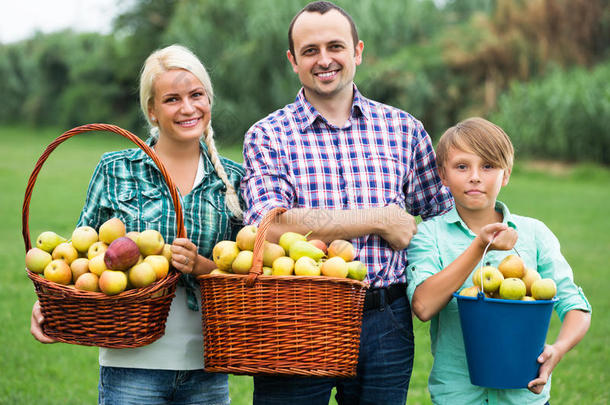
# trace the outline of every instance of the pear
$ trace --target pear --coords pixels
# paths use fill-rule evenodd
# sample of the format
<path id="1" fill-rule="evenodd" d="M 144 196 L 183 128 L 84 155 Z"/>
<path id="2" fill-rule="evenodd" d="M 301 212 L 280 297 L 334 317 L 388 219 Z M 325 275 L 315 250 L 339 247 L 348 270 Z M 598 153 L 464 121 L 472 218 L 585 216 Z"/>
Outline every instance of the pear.
<path id="1" fill-rule="evenodd" d="M 56 248 L 59 244 L 67 241 L 67 239 L 51 231 L 45 231 L 40 234 L 36 240 L 36 247 L 50 253 Z"/>
<path id="2" fill-rule="evenodd" d="M 280 237 L 279 241 L 279 245 L 288 253 L 292 244 L 297 241 L 307 241 L 306 236 L 295 232 L 288 231 L 288 232 L 283 233 Z"/>
<path id="3" fill-rule="evenodd" d="M 311 258 L 316 261 L 320 260 L 324 255 L 325 252 L 306 241 L 298 240 L 291 245 L 289 252 L 289 256 L 296 261 L 303 256 L 307 256 Z"/>

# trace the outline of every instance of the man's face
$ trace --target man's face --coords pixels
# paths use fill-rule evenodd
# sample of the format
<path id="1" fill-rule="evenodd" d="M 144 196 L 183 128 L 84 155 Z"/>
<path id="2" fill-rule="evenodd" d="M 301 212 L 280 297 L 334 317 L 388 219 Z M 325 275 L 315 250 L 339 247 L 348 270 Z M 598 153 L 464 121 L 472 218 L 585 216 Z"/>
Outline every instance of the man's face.
<path id="1" fill-rule="evenodd" d="M 362 60 L 363 44 L 360 40 L 355 49 L 353 43 L 350 24 L 346 17 L 336 10 L 332 10 L 322 14 L 315 12 L 305 12 L 298 17 L 294 24 L 292 33 L 295 55 L 288 51 L 287 55 L 295 73 L 297 73 L 308 97 L 331 99 L 337 97 L 352 96 L 352 85 L 356 67 Z"/>

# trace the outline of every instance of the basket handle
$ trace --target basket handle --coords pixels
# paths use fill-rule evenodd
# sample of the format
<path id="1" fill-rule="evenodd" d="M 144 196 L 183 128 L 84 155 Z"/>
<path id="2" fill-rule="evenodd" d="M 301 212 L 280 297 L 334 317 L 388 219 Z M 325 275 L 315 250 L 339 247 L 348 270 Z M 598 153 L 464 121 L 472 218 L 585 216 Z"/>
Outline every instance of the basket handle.
<path id="1" fill-rule="evenodd" d="M 132 133 L 117 126 L 108 124 L 89 124 L 76 127 L 70 130 L 65 132 L 48 145 L 44 153 L 40 156 L 28 181 L 23 204 L 22 215 L 22 231 L 26 253 L 31 247 L 31 243 L 29 229 L 29 206 L 34 185 L 39 172 L 50 154 L 62 143 L 66 140 L 78 134 L 94 131 L 106 131 L 115 133 L 128 139 L 134 143 L 148 155 L 155 163 L 161 172 L 165 180 L 170 192 L 175 210 L 177 223 L 177 237 L 186 237 L 186 231 L 184 227 L 184 223 L 181 204 L 176 187 L 164 166 L 154 151 L 144 142 L 138 137 Z"/>
<path id="2" fill-rule="evenodd" d="M 262 274 L 263 260 L 263 249 L 266 238 L 267 231 L 277 216 L 285 212 L 287 208 L 277 207 L 269 211 L 263 218 L 259 224 L 253 250 L 253 263 L 245 282 L 248 287 L 252 287 L 258 276 Z"/>

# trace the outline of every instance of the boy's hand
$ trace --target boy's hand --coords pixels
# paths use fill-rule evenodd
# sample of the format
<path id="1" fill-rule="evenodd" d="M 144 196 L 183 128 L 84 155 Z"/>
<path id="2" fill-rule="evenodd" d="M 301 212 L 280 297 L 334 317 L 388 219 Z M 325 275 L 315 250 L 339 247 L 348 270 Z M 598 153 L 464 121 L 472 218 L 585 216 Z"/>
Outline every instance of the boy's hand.
<path id="1" fill-rule="evenodd" d="M 494 224 L 489 224 L 481 228 L 478 236 L 482 243 L 483 249 L 493 240 L 490 246 L 490 250 L 509 250 L 513 248 L 518 238 L 518 234 L 514 229 L 503 223 L 492 223 Z"/>
<path id="2" fill-rule="evenodd" d="M 30 331 L 34 338 L 42 343 L 54 343 L 57 341 L 45 335 L 42 329 L 42 323 L 44 322 L 44 318 L 41 311 L 39 301 L 36 301 L 34 305 L 32 310 L 31 321 L 31 327 Z"/>
<path id="3" fill-rule="evenodd" d="M 538 377 L 528 383 L 528 389 L 535 394 L 540 394 L 548 380 L 554 368 L 558 364 L 562 357 L 561 353 L 552 345 L 546 344 L 543 353 L 538 357 L 537 361 L 541 364 Z"/>

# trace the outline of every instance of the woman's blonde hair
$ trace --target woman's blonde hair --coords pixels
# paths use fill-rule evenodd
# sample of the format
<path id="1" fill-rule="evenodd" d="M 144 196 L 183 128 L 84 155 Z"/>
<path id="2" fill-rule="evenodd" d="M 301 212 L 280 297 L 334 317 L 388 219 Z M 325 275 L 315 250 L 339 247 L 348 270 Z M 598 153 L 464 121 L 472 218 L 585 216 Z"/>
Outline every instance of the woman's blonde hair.
<path id="1" fill-rule="evenodd" d="M 472 117 L 460 122 L 454 126 L 446 130 L 439 140 L 436 149 L 436 155 L 437 165 L 441 170 L 447 163 L 449 151 L 451 147 L 467 152 L 474 153 L 495 167 L 507 170 L 512 169 L 514 156 L 514 149 L 509 137 L 500 127 L 480 117 Z"/>
<path id="2" fill-rule="evenodd" d="M 140 104 L 141 110 L 150 127 L 150 134 L 158 138 L 159 128 L 150 120 L 149 109 L 154 101 L 154 84 L 157 76 L 170 70 L 183 69 L 193 74 L 202 84 L 209 101 L 211 110 L 213 103 L 213 90 L 210 78 L 203 64 L 189 49 L 180 45 L 172 45 L 153 52 L 145 61 L 140 78 Z M 216 172 L 226 186 L 226 205 L 236 218 L 241 219 L 243 215 L 236 190 L 231 183 L 222 164 L 214 142 L 214 133 L 211 120 L 202 135 L 208 150 L 209 157 L 212 162 Z"/>

